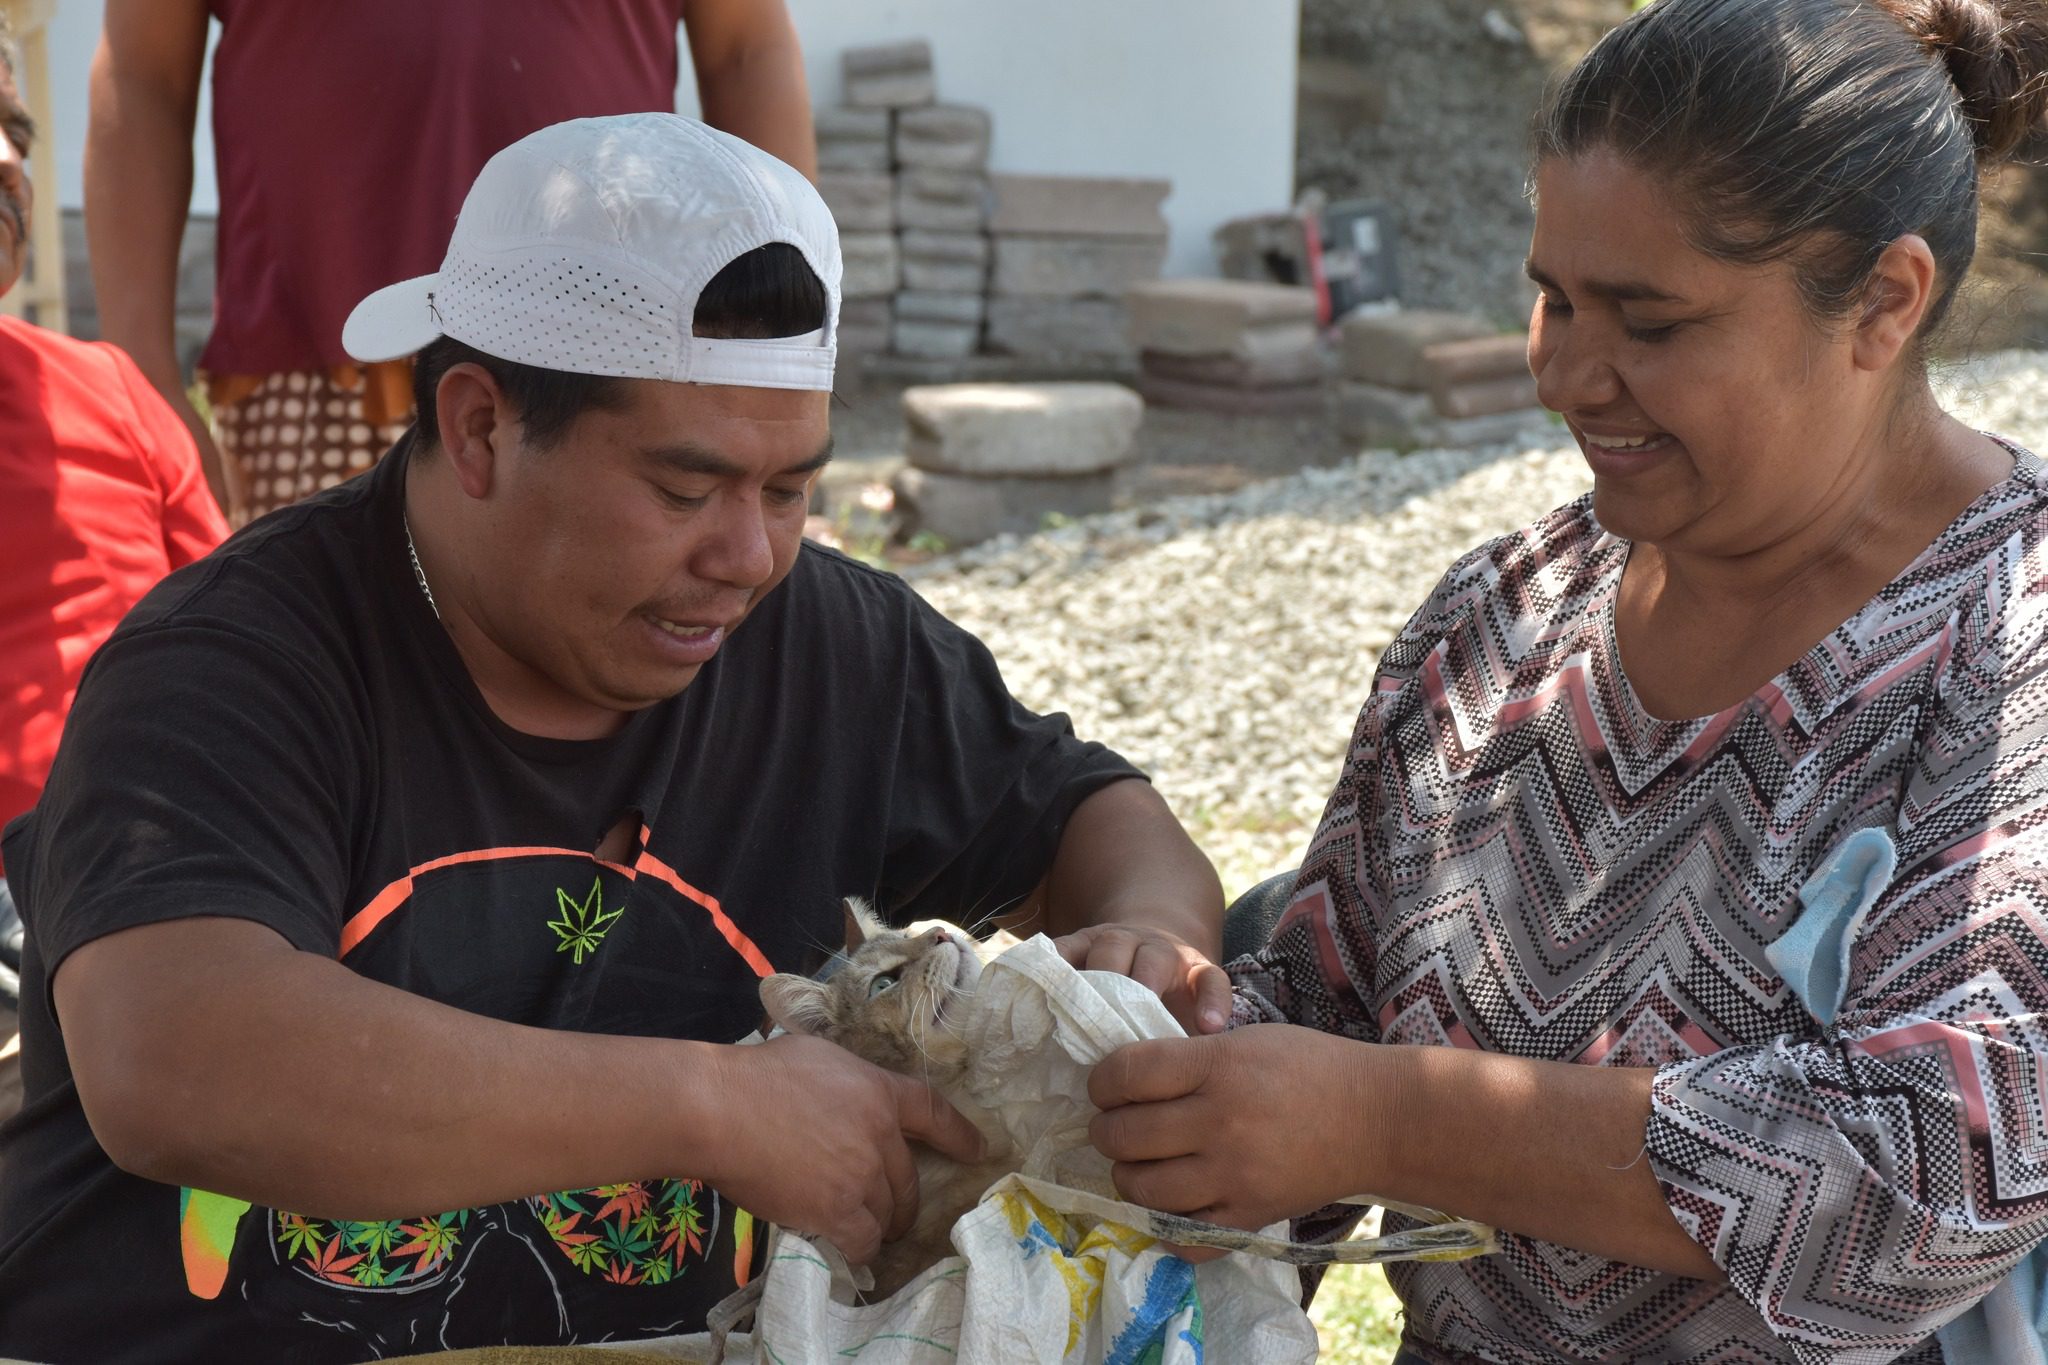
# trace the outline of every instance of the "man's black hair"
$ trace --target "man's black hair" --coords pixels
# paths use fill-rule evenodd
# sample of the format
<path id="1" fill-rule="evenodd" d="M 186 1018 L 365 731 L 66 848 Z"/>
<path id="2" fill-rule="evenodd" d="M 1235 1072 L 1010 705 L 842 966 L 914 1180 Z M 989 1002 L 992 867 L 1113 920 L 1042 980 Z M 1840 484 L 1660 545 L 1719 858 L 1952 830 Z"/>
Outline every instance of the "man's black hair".
<path id="1" fill-rule="evenodd" d="M 444 335 L 427 345 L 414 359 L 413 384 L 420 449 L 429 450 L 440 444 L 435 398 L 441 380 L 455 364 L 471 363 L 486 370 L 504 393 L 523 425 L 528 444 L 540 450 L 553 446 L 579 417 L 590 410 L 616 410 L 623 402 L 623 382 L 615 378 L 553 370 L 505 360 Z M 824 326 L 827 301 L 823 285 L 796 246 L 773 242 L 735 258 L 706 284 L 696 307 L 692 333 L 700 337 L 758 339 L 798 336 Z"/>

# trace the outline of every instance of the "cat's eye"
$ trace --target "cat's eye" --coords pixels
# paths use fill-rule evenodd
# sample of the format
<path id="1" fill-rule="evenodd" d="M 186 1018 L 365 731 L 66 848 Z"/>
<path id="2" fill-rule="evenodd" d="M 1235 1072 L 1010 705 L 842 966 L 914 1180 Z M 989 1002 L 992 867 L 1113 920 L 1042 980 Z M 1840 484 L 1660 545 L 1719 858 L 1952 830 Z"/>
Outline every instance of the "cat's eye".
<path id="1" fill-rule="evenodd" d="M 898 985 L 898 972 L 890 972 L 876 975 L 871 981 L 869 989 L 869 998 L 873 999 Z"/>

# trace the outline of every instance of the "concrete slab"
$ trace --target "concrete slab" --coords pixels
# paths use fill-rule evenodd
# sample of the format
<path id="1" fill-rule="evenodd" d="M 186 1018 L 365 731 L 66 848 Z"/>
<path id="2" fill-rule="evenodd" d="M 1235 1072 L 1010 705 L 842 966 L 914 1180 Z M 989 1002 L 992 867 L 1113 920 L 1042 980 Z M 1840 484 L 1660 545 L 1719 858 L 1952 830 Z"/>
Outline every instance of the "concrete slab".
<path id="1" fill-rule="evenodd" d="M 1237 388 L 1285 387 L 1322 383 L 1330 367 L 1324 352 L 1312 342 L 1307 347 L 1248 358 L 1234 355 L 1187 356 L 1149 350 L 1140 354 L 1144 373 L 1176 381 Z"/>
<path id="2" fill-rule="evenodd" d="M 991 230 L 1013 234 L 1156 238 L 1166 236 L 1168 227 L 1160 206 L 1172 189 L 1170 180 L 1079 176 L 999 174 L 991 178 L 992 207 Z"/>
<path id="3" fill-rule="evenodd" d="M 814 111 L 814 124 L 821 172 L 888 173 L 892 166 L 891 141 L 891 115 L 888 109 L 859 109 L 836 106 Z"/>
<path id="4" fill-rule="evenodd" d="M 892 328 L 892 350 L 899 355 L 934 360 L 948 360 L 971 356 L 979 348 L 980 324 L 898 317 Z"/>
<path id="5" fill-rule="evenodd" d="M 989 299 L 985 343 L 990 351 L 1025 357 L 1099 357 L 1129 366 L 1136 354 L 1127 334 L 1128 313 L 1120 299 L 1072 298 L 995 295 Z"/>
<path id="6" fill-rule="evenodd" d="M 1144 405 L 1137 394 L 1119 384 L 1081 382 L 1026 384 L 953 384 L 915 387 L 904 392 L 902 402 L 907 432 L 906 453 L 913 467 L 979 477 L 1023 475 L 1061 477 L 1113 469 L 1133 459 L 1133 440 L 1142 421 Z"/>
<path id="7" fill-rule="evenodd" d="M 1135 285 L 1124 299 L 1131 315 L 1131 336 L 1140 349 L 1189 356 L 1237 355 L 1249 359 L 1255 351 L 1270 355 L 1315 347 L 1315 294 L 1307 288 L 1238 280 L 1210 279 L 1171 279 Z M 1265 334 L 1261 340 L 1251 340 L 1252 334 Z"/>
<path id="8" fill-rule="evenodd" d="M 992 124 L 986 109 L 956 105 L 931 105 L 899 112 L 896 117 L 893 144 L 894 158 L 898 166 L 981 173 L 987 168 Z"/>
<path id="9" fill-rule="evenodd" d="M 1158 277 L 1167 248 L 1165 238 L 1106 238 L 1071 236 L 1011 236 L 995 236 L 991 290 L 999 295 L 1116 298 L 1135 285 Z"/>
<path id="10" fill-rule="evenodd" d="M 1304 414 L 1324 411 L 1328 401 L 1324 386 L 1319 383 L 1279 387 L 1254 388 L 1217 385 L 1170 378 L 1147 372 L 1141 368 L 1137 383 L 1138 390 L 1148 404 L 1230 414 Z"/>
<path id="11" fill-rule="evenodd" d="M 971 292 L 918 291 L 906 289 L 895 295 L 894 303 L 896 318 L 978 325 L 984 320 L 985 296 Z"/>
<path id="12" fill-rule="evenodd" d="M 1522 377 L 1530 373 L 1527 351 L 1528 335 L 1524 331 L 1431 345 L 1424 348 L 1421 358 L 1428 388 L 1434 389 L 1478 381 Z"/>
<path id="13" fill-rule="evenodd" d="M 1105 472 L 1066 477 L 1010 477 L 976 478 L 910 468 L 899 473 L 892 485 L 907 534 L 926 532 L 937 536 L 953 547 L 968 546 L 1004 533 L 1029 534 L 1042 528 L 1050 516 L 1079 517 L 1112 510 L 1115 475 Z"/>
<path id="14" fill-rule="evenodd" d="M 1494 336 L 1497 330 L 1484 319 L 1460 313 L 1425 310 L 1404 310 L 1395 313 L 1355 315 L 1345 320 L 1340 331 L 1344 374 L 1349 379 L 1398 389 L 1421 390 L 1428 387 L 1428 375 L 1423 356 L 1429 346 Z"/>
<path id="15" fill-rule="evenodd" d="M 845 103 L 853 107 L 890 109 L 928 105 L 935 99 L 936 91 L 930 43 L 920 40 L 898 44 L 848 49 L 842 54 L 842 69 L 845 85 Z"/>
<path id="16" fill-rule="evenodd" d="M 893 231 L 895 227 L 895 182 L 889 174 L 877 172 L 831 172 L 821 170 L 815 184 L 842 233 L 857 231 Z"/>
<path id="17" fill-rule="evenodd" d="M 900 284 L 900 258 L 895 234 L 886 232 L 841 232 L 840 239 L 843 271 L 842 294 L 845 298 L 886 296 L 895 293 Z"/>
<path id="18" fill-rule="evenodd" d="M 897 222 L 900 229 L 976 233 L 984 229 L 987 213 L 987 179 L 980 174 L 921 168 L 904 170 L 897 178 Z"/>
<path id="19" fill-rule="evenodd" d="M 1526 372 L 1518 376 L 1474 381 L 1461 384 L 1432 386 L 1432 403 L 1437 413 L 1449 419 L 1468 419 L 1541 408 L 1536 379 Z"/>
<path id="20" fill-rule="evenodd" d="M 906 290 L 980 293 L 985 291 L 991 243 L 985 234 L 910 230 L 899 235 L 899 245 L 903 258 L 903 283 Z"/>

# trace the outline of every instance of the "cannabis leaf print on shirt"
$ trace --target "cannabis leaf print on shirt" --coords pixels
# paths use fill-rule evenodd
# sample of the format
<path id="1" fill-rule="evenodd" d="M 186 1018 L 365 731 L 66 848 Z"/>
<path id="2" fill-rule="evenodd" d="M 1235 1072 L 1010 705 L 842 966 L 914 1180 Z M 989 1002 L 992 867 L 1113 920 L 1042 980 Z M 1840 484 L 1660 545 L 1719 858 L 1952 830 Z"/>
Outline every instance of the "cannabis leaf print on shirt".
<path id="1" fill-rule="evenodd" d="M 562 889 L 557 889 L 560 918 L 549 921 L 547 925 L 560 939 L 556 952 L 572 952 L 575 965 L 581 965 L 587 954 L 594 954 L 601 945 L 612 923 L 624 914 L 624 906 L 608 911 L 603 908 L 602 879 L 595 881 L 588 895 L 580 903 Z"/>
<path id="2" fill-rule="evenodd" d="M 699 1181 L 667 1179 L 609 1185 L 547 1196 L 532 1202 L 554 1244 L 578 1270 L 620 1284 L 664 1284 L 674 1279 L 684 1271 L 685 1257 L 704 1255 L 706 1225 L 700 1202 L 706 1191 Z"/>
<path id="3" fill-rule="evenodd" d="M 277 1213 L 273 1225 L 275 1238 L 290 1260 L 313 1276 L 337 1284 L 381 1288 L 402 1287 L 434 1277 L 449 1264 L 471 1217 L 466 1210 L 412 1219 L 361 1221 L 315 1219 L 292 1213 Z"/>

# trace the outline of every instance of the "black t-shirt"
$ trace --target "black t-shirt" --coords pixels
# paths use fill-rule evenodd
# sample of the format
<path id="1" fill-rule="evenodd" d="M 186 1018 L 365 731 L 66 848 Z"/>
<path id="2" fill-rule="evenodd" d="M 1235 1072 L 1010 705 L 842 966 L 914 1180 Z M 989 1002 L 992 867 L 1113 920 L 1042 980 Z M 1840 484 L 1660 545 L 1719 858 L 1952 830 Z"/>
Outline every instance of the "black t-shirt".
<path id="1" fill-rule="evenodd" d="M 137 607 L 88 667 L 41 805 L 8 829 L 4 859 L 28 929 L 22 1016 L 26 1108 L 0 1131 L 0 1353 L 40 1360 L 349 1360 L 484 1343 L 596 1341 L 692 1330 L 759 1257 L 763 1229 L 688 1176 L 369 1224 L 312 1219 L 142 1180 L 111 1165 L 83 1116 L 48 993 L 50 974 L 78 946 L 124 927 L 200 914 L 246 917 L 374 979 L 471 1012 L 531 1026 L 730 1042 L 759 1025 L 758 974 L 810 968 L 840 932 L 840 897 L 867 894 L 894 918 L 967 917 L 1025 894 L 1045 872 L 1067 814 L 1087 793 L 1134 772 L 1107 749 L 1075 740 L 1063 716 L 1035 717 L 1010 697 L 988 652 L 890 576 L 813 545 L 681 696 L 636 714 L 616 737 L 584 743 L 514 733 L 491 713 L 412 578 L 400 521 L 406 442 L 368 476 L 264 520 L 166 581 Z M 599 839 L 627 814 L 643 832 L 629 862 L 599 861 Z M 374 1018 L 299 1020 L 404 1049 Z"/>

